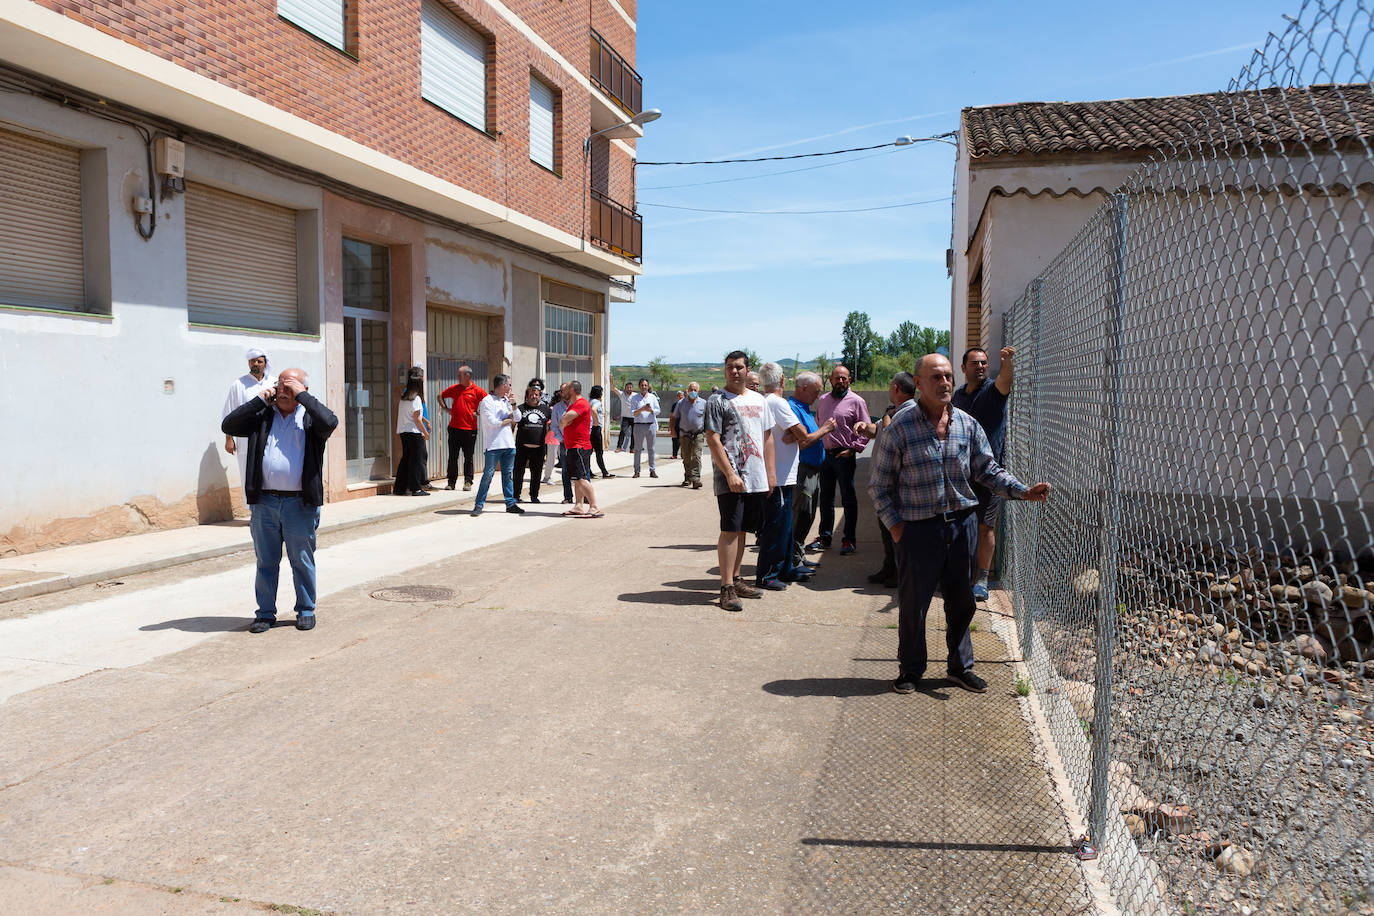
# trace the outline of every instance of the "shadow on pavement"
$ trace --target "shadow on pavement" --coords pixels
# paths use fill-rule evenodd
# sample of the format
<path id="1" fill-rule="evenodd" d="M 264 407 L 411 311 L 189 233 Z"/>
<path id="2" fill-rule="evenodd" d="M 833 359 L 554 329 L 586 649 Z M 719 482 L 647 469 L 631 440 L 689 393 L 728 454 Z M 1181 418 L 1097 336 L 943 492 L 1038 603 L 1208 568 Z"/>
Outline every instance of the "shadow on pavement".
<path id="1" fill-rule="evenodd" d="M 807 837 L 800 840 L 802 845 L 815 846 L 832 846 L 856 848 L 964 851 L 1021 852 L 1040 853 L 1075 853 L 1075 846 L 1069 845 L 991 843 L 969 843 L 930 841 L 869 840 Z"/>
<path id="2" fill-rule="evenodd" d="M 199 633 L 246 631 L 254 619 L 251 613 L 244 617 L 192 617 L 175 619 L 139 627 L 140 631 L 178 630 Z"/>
<path id="3" fill-rule="evenodd" d="M 763 691 L 779 696 L 796 697 L 820 696 L 845 698 L 850 697 L 875 696 L 890 693 L 892 688 L 889 680 L 856 677 L 840 677 L 838 678 L 806 678 L 773 681 L 763 685 Z"/>
<path id="4" fill-rule="evenodd" d="M 682 606 L 702 606 L 711 604 L 718 595 L 718 588 L 708 593 L 701 591 L 694 592 L 677 590 L 669 591 L 656 591 L 633 593 L 624 593 L 618 596 L 618 601 L 627 602 L 671 605 Z"/>

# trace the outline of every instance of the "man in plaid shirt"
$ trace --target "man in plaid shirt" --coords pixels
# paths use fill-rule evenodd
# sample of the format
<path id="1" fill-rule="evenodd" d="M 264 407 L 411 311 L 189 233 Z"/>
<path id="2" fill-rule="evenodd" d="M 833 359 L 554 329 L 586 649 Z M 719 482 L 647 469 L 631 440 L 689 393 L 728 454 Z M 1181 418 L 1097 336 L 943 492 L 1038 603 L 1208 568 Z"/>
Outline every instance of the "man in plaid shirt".
<path id="1" fill-rule="evenodd" d="M 971 670 L 974 662 L 969 626 L 976 610 L 971 585 L 977 542 L 976 498 L 971 485 L 973 481 L 1007 499 L 1043 501 L 1051 491 L 1048 482 L 1027 487 L 996 463 L 986 435 L 977 420 L 950 405 L 954 389 L 952 366 L 946 357 L 932 353 L 918 361 L 915 374 L 919 397 L 916 407 L 896 414 L 875 452 L 868 487 L 881 523 L 889 529 L 895 548 L 898 571 L 899 631 L 899 675 L 892 688 L 902 694 L 915 692 L 927 664 L 925 620 L 936 586 L 942 589 L 947 624 L 948 676 L 962 687 L 982 694 L 988 684 Z"/>

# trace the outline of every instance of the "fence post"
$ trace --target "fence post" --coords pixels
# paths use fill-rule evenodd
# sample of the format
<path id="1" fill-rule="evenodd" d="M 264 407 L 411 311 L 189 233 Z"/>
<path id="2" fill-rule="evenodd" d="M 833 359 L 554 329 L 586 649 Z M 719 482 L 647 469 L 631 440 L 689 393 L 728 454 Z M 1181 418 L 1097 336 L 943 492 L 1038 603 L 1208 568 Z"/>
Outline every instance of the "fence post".
<path id="1" fill-rule="evenodd" d="M 1032 371 L 1029 379 L 1022 376 L 1017 386 L 1028 386 L 1030 391 L 1032 438 L 1030 448 L 1030 470 L 1028 480 L 1045 480 L 1041 464 L 1043 435 L 1041 411 L 1043 393 L 1040 384 L 1042 290 L 1045 281 L 1042 276 L 1031 281 L 1026 301 L 1032 325 L 1031 356 Z M 1029 573 L 1015 584 L 1018 590 L 1023 590 L 1023 613 L 1019 621 L 1022 659 L 1028 666 L 1033 656 L 1033 629 L 1036 612 L 1042 606 L 1041 579 L 1039 572 L 1041 518 L 1038 512 L 1024 514 L 1031 531 L 1030 546 L 1030 561 L 1023 567 Z M 1018 359 L 1018 363 L 1024 365 L 1023 359 Z"/>
<path id="2" fill-rule="evenodd" d="M 1114 253 L 1105 341 L 1101 490 L 1102 500 L 1098 602 L 1095 632 L 1096 662 L 1092 734 L 1092 756 L 1090 810 L 1090 830 L 1093 841 L 1101 845 L 1106 836 L 1105 827 L 1108 808 L 1108 782 L 1112 724 L 1111 717 L 1118 572 L 1118 549 L 1120 533 L 1119 434 L 1118 430 L 1121 407 L 1121 365 L 1123 349 L 1128 206 L 1126 194 L 1115 194 L 1113 198 L 1113 241 Z"/>

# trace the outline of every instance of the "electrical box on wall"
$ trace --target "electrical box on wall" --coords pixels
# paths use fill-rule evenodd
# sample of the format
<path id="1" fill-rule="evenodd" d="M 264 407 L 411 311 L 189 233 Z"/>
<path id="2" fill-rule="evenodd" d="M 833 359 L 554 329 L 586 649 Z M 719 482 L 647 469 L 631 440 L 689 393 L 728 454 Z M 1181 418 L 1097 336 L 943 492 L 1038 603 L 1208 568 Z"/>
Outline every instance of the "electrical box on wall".
<path id="1" fill-rule="evenodd" d="M 155 160 L 156 170 L 159 174 L 174 178 L 184 178 L 185 154 L 185 143 L 170 137 L 158 137 L 155 142 Z"/>

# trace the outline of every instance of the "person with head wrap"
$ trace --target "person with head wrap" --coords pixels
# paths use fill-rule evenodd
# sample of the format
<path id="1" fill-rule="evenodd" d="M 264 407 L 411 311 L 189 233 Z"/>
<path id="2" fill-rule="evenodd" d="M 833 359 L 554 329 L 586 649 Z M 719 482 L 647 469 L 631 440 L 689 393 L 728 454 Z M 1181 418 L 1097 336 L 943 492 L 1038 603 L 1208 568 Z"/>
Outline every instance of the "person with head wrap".
<path id="1" fill-rule="evenodd" d="M 270 369 L 270 360 L 262 349 L 254 347 L 247 351 L 248 372 L 231 383 L 222 410 L 222 420 L 234 410 L 256 396 L 266 387 L 271 387 L 274 381 Z M 224 445 L 225 451 L 236 457 L 239 470 L 239 480 L 241 487 L 246 479 L 246 439 L 226 435 Z"/>

